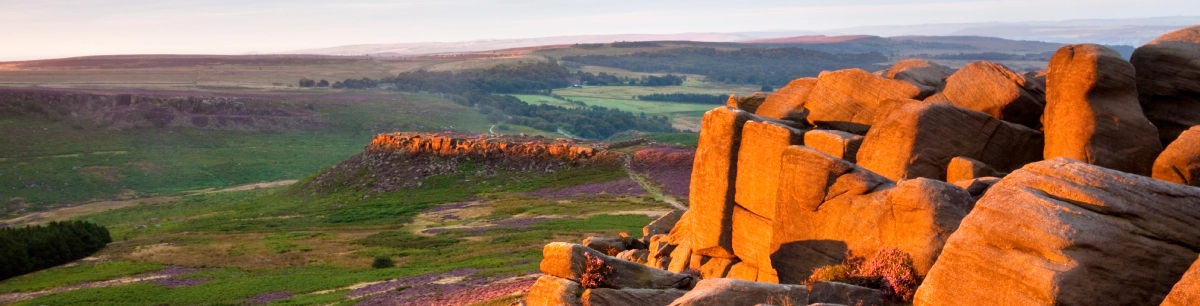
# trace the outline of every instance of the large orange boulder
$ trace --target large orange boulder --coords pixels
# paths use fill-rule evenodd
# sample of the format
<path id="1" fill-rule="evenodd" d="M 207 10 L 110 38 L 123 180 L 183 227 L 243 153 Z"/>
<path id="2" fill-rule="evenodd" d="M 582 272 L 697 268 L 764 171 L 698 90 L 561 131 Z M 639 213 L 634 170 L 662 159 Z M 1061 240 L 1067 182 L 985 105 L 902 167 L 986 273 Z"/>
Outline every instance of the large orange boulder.
<path id="1" fill-rule="evenodd" d="M 922 99 L 942 90 L 945 86 L 946 80 L 950 75 L 949 70 L 947 67 L 922 59 L 906 59 L 898 62 L 888 69 L 885 78 L 905 81 L 917 86 L 921 91 L 922 94 L 915 99 Z"/>
<path id="2" fill-rule="evenodd" d="M 580 284 L 574 281 L 568 279 L 547 275 L 542 275 L 534 284 L 531 288 L 525 300 L 528 306 L 581 306 L 580 295 L 583 290 Z"/>
<path id="3" fill-rule="evenodd" d="M 1161 305 L 1164 306 L 1183 306 L 1200 305 L 1200 261 L 1196 261 L 1188 270 L 1178 282 L 1174 286 Z"/>
<path id="4" fill-rule="evenodd" d="M 693 170 L 690 183 L 689 208 L 684 217 L 695 225 L 686 230 L 690 246 L 696 253 L 712 257 L 733 258 L 731 237 L 732 217 L 735 194 L 738 154 L 741 143 L 743 124 L 754 118 L 753 114 L 727 107 L 719 107 L 705 113 L 702 119 L 702 126 L 694 159 Z"/>
<path id="5" fill-rule="evenodd" d="M 921 93 L 920 89 L 908 82 L 883 78 L 859 69 L 847 69 L 832 72 L 826 71 L 819 74 L 816 86 L 810 92 L 805 105 L 808 110 L 808 122 L 815 126 L 824 127 L 860 134 L 865 133 L 873 123 L 878 106 L 886 100 L 898 98 L 910 99 L 919 97 Z"/>
<path id="6" fill-rule="evenodd" d="M 999 64 L 985 61 L 978 61 L 966 65 L 947 78 L 945 87 L 942 93 L 949 102 L 956 106 L 985 113 L 1005 121 L 1020 124 L 1033 129 L 1038 129 L 1041 125 L 1040 120 L 1045 104 L 1045 89 L 1038 83 Z"/>
<path id="7" fill-rule="evenodd" d="M 1165 34 L 1135 50 L 1130 60 L 1137 73 L 1137 88 L 1141 105 L 1146 116 L 1159 130 L 1162 146 L 1171 143 L 1179 134 L 1193 126 L 1200 125 L 1200 26 L 1194 26 Z"/>
<path id="8" fill-rule="evenodd" d="M 1154 305 L 1159 304 L 1197 257 L 1200 244 L 1200 188 L 1167 183 L 1150 178 L 1112 170 L 1065 158 L 1057 158 L 1030 164 L 1008 175 L 987 192 L 950 238 L 916 294 L 915 305 Z"/>
<path id="9" fill-rule="evenodd" d="M 683 274 L 678 274 L 609 256 L 582 245 L 555 242 L 546 245 L 543 249 L 543 259 L 540 263 L 540 270 L 545 274 L 578 282 L 583 278 L 590 260 L 598 261 L 611 268 L 612 276 L 605 285 L 615 289 L 630 288 L 655 289 L 688 289 L 695 284 L 694 276 Z"/>
<path id="10" fill-rule="evenodd" d="M 856 155 L 864 138 L 862 136 L 835 130 L 812 130 L 805 133 L 803 144 L 816 150 L 853 163 L 856 161 Z"/>
<path id="11" fill-rule="evenodd" d="M 968 180 L 972 180 L 985 177 L 1001 177 L 1006 174 L 998 171 L 988 165 L 970 158 L 962 157 L 953 157 L 948 166 L 946 182 L 958 182 Z"/>
<path id="12" fill-rule="evenodd" d="M 1153 177 L 1164 181 L 1200 187 L 1200 126 L 1196 126 L 1180 134 L 1156 159 L 1153 168 Z"/>
<path id="13" fill-rule="evenodd" d="M 808 97 L 810 92 L 817 82 L 817 78 L 801 78 L 792 81 L 782 88 L 767 96 L 762 104 L 756 109 L 755 114 L 766 117 L 797 122 L 806 122 L 807 112 L 804 108 L 804 104 Z"/>
<path id="14" fill-rule="evenodd" d="M 804 139 L 804 131 L 799 130 L 771 122 L 748 121 L 744 125 L 736 164 L 737 178 L 744 178 L 736 181 L 735 203 L 750 212 L 769 219 L 774 219 L 775 200 L 777 195 L 778 180 L 782 153 L 788 146 L 801 144 Z M 734 230 L 738 231 L 735 223 Z"/>
<path id="15" fill-rule="evenodd" d="M 764 93 L 755 93 L 748 96 L 741 96 L 731 95 L 727 100 L 726 106 L 732 107 L 751 113 L 755 113 L 760 106 L 765 102 L 768 95 Z"/>
<path id="16" fill-rule="evenodd" d="M 1066 45 L 1057 51 L 1050 61 L 1047 78 L 1048 85 L 1047 106 L 1043 117 L 1045 140 L 1044 158 L 1066 157 L 1121 171 L 1149 176 L 1155 159 L 1162 150 L 1157 130 L 1144 115 L 1138 101 L 1133 66 L 1127 62 L 1115 51 L 1103 46 L 1091 44 Z"/>
<path id="17" fill-rule="evenodd" d="M 799 283 L 806 280 L 814 268 L 841 263 L 848 251 L 857 254 L 872 254 L 885 247 L 896 248 L 912 256 L 917 273 L 923 274 L 932 266 L 947 238 L 958 226 L 958 222 L 969 212 L 974 201 L 966 191 L 944 182 L 925 179 L 906 180 L 898 184 L 888 179 L 845 161 L 803 146 L 791 146 L 784 152 L 779 205 L 772 232 L 761 239 L 770 239 L 769 248 L 771 263 L 781 283 Z"/>
<path id="18" fill-rule="evenodd" d="M 1041 160 L 1043 141 L 1041 133 L 1023 126 L 999 120 L 986 114 L 945 104 L 938 104 L 909 100 L 893 100 L 884 106 L 875 126 L 867 135 L 858 152 L 857 159 L 859 165 L 892 180 L 908 179 L 921 177 L 945 181 L 951 159 L 958 156 L 969 158 L 987 164 L 1001 171 L 1010 171 L 1030 162 Z"/>

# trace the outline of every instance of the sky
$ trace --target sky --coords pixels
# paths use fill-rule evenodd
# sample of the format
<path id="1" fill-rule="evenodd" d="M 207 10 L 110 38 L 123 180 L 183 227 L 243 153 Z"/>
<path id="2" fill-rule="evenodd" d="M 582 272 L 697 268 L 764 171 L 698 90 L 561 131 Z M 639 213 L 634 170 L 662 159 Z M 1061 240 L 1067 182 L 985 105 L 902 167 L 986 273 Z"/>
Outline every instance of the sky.
<path id="1" fill-rule="evenodd" d="M 357 0 L 291 0 L 287 1 L 227 0 L 0 0 L 0 61 L 112 54 L 233 54 L 266 53 L 357 44 L 369 44 L 610 34 L 656 34 L 782 30 L 822 30 L 861 26 L 948 23 L 1044 21 L 1079 19 L 1138 18 L 1162 16 L 1200 15 L 1200 0 L 1149 0 L 1127 1 L 1103 0 L 1012 0 L 998 1 L 942 0 L 747 1 L 673 0 L 538 0 L 516 1 L 483 0 L 395 1 Z"/>

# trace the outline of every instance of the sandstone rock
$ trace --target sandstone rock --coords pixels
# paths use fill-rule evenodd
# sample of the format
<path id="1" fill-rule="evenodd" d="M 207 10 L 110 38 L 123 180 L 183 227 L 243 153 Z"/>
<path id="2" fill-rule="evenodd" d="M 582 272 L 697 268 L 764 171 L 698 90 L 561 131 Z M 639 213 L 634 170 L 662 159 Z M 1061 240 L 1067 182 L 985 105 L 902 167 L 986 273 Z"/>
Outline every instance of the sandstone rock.
<path id="1" fill-rule="evenodd" d="M 626 243 L 624 239 L 617 237 L 598 237 L 592 236 L 583 240 L 581 244 L 607 255 L 614 256 L 626 250 Z"/>
<path id="2" fill-rule="evenodd" d="M 677 274 L 608 256 L 581 245 L 557 242 L 545 245 L 543 252 L 543 259 L 540 265 L 540 270 L 545 274 L 578 281 L 585 271 L 587 254 L 594 258 L 599 258 L 612 268 L 612 281 L 608 284 L 617 289 L 630 288 L 659 289 L 687 289 L 694 284 L 694 279 L 688 275 Z"/>
<path id="3" fill-rule="evenodd" d="M 859 305 L 863 306 L 884 305 L 881 291 L 869 288 L 836 282 L 816 282 L 809 286 L 809 298 L 808 303 L 825 303 L 849 305 Z"/>
<path id="4" fill-rule="evenodd" d="M 1043 140 L 1040 132 L 1015 124 L 999 120 L 986 114 L 944 104 L 933 104 L 910 100 L 891 100 L 885 105 L 876 125 L 865 138 L 857 156 L 858 165 L 893 180 L 909 179 L 921 177 L 940 180 L 945 180 L 949 163 L 956 156 L 966 157 L 985 163 L 1002 171 L 1010 171 L 1030 162 L 1040 160 L 1043 149 Z"/>
<path id="5" fill-rule="evenodd" d="M 632 250 L 626 250 L 621 252 L 617 254 L 616 258 L 632 262 L 643 264 L 647 263 L 648 259 L 649 251 L 645 249 L 634 249 Z"/>
<path id="6" fill-rule="evenodd" d="M 1144 115 L 1138 102 L 1133 66 L 1121 58 L 1120 54 L 1106 47 L 1091 44 L 1065 45 L 1057 51 L 1049 63 L 1047 105 L 1044 117 L 1045 149 L 1044 158 L 1066 157 L 1108 168 L 1141 175 L 1150 175 L 1154 160 L 1163 149 L 1157 135 L 1157 130 Z"/>
<path id="7" fill-rule="evenodd" d="M 700 267 L 701 278 L 704 279 L 719 278 L 726 277 L 733 265 L 740 263 L 740 259 L 734 258 L 735 259 L 717 258 L 711 258 Z"/>
<path id="8" fill-rule="evenodd" d="M 831 128 L 858 134 L 865 133 L 874 122 L 879 104 L 888 99 L 899 98 L 910 99 L 920 96 L 920 89 L 908 82 L 881 78 L 860 69 L 848 69 L 831 72 L 822 72 L 818 77 L 818 81 L 810 93 L 805 105 L 809 112 L 807 120 L 814 126 Z"/>
<path id="9" fill-rule="evenodd" d="M 856 155 L 864 138 L 862 136 L 840 131 L 832 130 L 811 130 L 804 133 L 804 145 L 816 150 L 853 163 L 856 161 Z"/>
<path id="10" fill-rule="evenodd" d="M 1180 134 L 1156 159 L 1153 169 L 1153 177 L 1165 181 L 1194 186 L 1200 186 L 1200 126 L 1196 126 Z"/>
<path id="11" fill-rule="evenodd" d="M 727 278 L 730 278 L 748 281 L 756 281 L 758 278 L 758 273 L 759 269 L 754 266 L 744 262 L 740 262 L 731 266 L 730 270 L 727 274 Z"/>
<path id="12" fill-rule="evenodd" d="M 976 203 L 986 192 L 992 186 L 999 182 L 1001 179 L 997 177 L 983 177 L 979 178 L 966 180 L 955 181 L 953 184 L 967 191 Z"/>
<path id="13" fill-rule="evenodd" d="M 808 292 L 805 286 L 799 285 L 787 285 L 759 283 L 727 278 L 701 280 L 694 289 L 673 302 L 670 306 L 749 306 L 764 303 L 795 305 L 803 305 L 807 303 L 808 297 Z"/>
<path id="14" fill-rule="evenodd" d="M 1040 70 L 1025 72 L 1024 76 L 1028 79 L 1032 80 L 1036 82 L 1044 88 L 1046 87 L 1047 83 L 1047 74 L 1048 72 L 1045 68 Z"/>
<path id="15" fill-rule="evenodd" d="M 1063 157 L 1031 164 L 1010 174 L 989 190 L 947 243 L 940 257 L 916 293 L 915 305 L 1151 305 L 1161 302 L 1172 286 L 1196 259 L 1200 243 L 1200 211 L 1200 188 L 1178 185 L 1107 169 Z"/>
<path id="16" fill-rule="evenodd" d="M 738 205 L 734 210 L 733 217 L 733 246 L 735 255 L 743 261 L 761 269 L 772 269 L 770 255 L 770 235 L 773 225 L 773 220 L 760 216 Z"/>
<path id="17" fill-rule="evenodd" d="M 999 119 L 1037 129 L 1041 126 L 1040 120 L 1045 104 L 1045 90 L 1040 84 L 1014 72 L 1001 65 L 985 61 L 979 61 L 968 64 L 946 79 L 946 85 L 943 93 L 950 103 L 956 106 L 985 113 Z"/>
<path id="18" fill-rule="evenodd" d="M 921 90 L 921 94 L 913 99 L 922 99 L 942 90 L 944 88 L 946 78 L 950 76 L 948 68 L 926 60 L 920 59 L 906 59 L 898 62 L 887 70 L 886 78 L 905 81 L 917 86 Z"/>
<path id="19" fill-rule="evenodd" d="M 1003 177 L 1005 174 L 994 169 L 986 164 L 973 159 L 959 156 L 952 158 L 947 168 L 946 182 L 956 182 L 984 177 Z"/>
<path id="20" fill-rule="evenodd" d="M 807 116 L 807 110 L 803 107 L 807 99 L 810 92 L 817 82 L 817 78 L 800 78 L 790 82 L 784 87 L 766 97 L 763 103 L 756 109 L 755 114 L 761 116 L 777 119 L 786 120 L 797 122 L 806 122 Z"/>
<path id="21" fill-rule="evenodd" d="M 1200 260 L 1192 265 L 1178 282 L 1174 286 L 1161 305 L 1164 306 L 1179 306 L 1200 305 Z"/>
<path id="22" fill-rule="evenodd" d="M 1158 128 L 1162 145 L 1168 145 L 1181 133 L 1193 126 L 1200 125 L 1200 26 L 1194 26 L 1165 34 L 1135 50 L 1130 61 L 1136 69 L 1139 99 L 1146 117 Z"/>
<path id="23" fill-rule="evenodd" d="M 757 215 L 770 219 L 774 219 L 775 200 L 777 195 L 780 160 L 783 150 L 790 145 L 802 144 L 805 132 L 774 123 L 766 122 L 749 121 L 744 124 L 736 168 L 738 178 L 747 178 L 736 181 L 735 202 L 741 207 Z M 738 229 L 735 219 L 734 226 L 735 236 Z"/>
<path id="24" fill-rule="evenodd" d="M 669 244 L 667 240 L 668 236 L 667 235 L 660 234 L 651 237 L 648 250 L 646 265 L 655 268 L 667 270 L 670 259 L 670 254 L 678 245 Z"/>
<path id="25" fill-rule="evenodd" d="M 579 283 L 566 279 L 548 275 L 542 275 L 534 284 L 531 288 L 525 300 L 528 306 L 581 306 L 580 294 L 583 290 Z"/>
<path id="26" fill-rule="evenodd" d="M 675 209 L 653 221 L 643 228 L 643 237 L 650 237 L 661 234 L 668 234 L 672 228 L 673 229 L 685 212 L 684 210 Z"/>
<path id="27" fill-rule="evenodd" d="M 755 113 L 760 106 L 764 103 L 768 95 L 764 93 L 755 93 L 749 96 L 738 97 L 734 95 L 730 95 L 726 105 L 732 107 L 751 113 Z"/>
<path id="28" fill-rule="evenodd" d="M 924 275 L 938 256 L 945 241 L 958 226 L 958 222 L 970 211 L 973 200 L 967 192 L 950 184 L 926 179 L 907 180 L 897 184 L 883 177 L 847 162 L 802 146 L 792 146 L 785 150 L 780 189 L 780 207 L 770 235 L 770 260 L 781 283 L 799 283 L 805 281 L 814 269 L 826 265 L 841 264 L 848 250 L 855 254 L 872 254 L 884 247 L 896 248 L 912 256 L 917 273 Z"/>
<path id="29" fill-rule="evenodd" d="M 743 124 L 754 117 L 749 113 L 725 107 L 719 107 L 705 113 L 702 122 L 702 129 L 699 137 L 690 184 L 689 209 L 685 218 L 696 225 L 686 230 L 691 248 L 699 254 L 712 257 L 733 258 L 730 232 L 732 224 L 731 216 L 735 197 L 736 163 L 741 142 Z"/>
<path id="30" fill-rule="evenodd" d="M 945 95 L 945 94 L 940 92 L 923 99 L 922 101 L 929 103 L 938 103 L 949 104 L 952 102 Z"/>
<path id="31" fill-rule="evenodd" d="M 585 290 L 581 298 L 583 306 L 665 306 L 670 304 L 675 300 L 687 293 L 687 291 L 675 289 L 622 289 L 597 288 Z"/>
<path id="32" fill-rule="evenodd" d="M 693 250 L 686 240 L 684 243 L 679 245 L 672 250 L 669 256 L 670 258 L 667 262 L 667 270 L 674 273 L 681 273 L 685 270 L 691 268 L 691 258 L 694 254 Z"/>

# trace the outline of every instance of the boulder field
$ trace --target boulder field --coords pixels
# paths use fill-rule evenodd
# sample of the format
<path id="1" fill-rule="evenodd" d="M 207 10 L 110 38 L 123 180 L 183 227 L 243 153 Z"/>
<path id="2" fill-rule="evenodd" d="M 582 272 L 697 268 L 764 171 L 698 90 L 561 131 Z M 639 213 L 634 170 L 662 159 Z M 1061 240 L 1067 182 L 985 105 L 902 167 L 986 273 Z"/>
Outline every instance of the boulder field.
<path id="1" fill-rule="evenodd" d="M 822 72 L 818 77 L 797 79 L 773 94 L 731 98 L 730 103 L 705 113 L 693 165 L 688 209 L 675 211 L 645 226 L 642 239 L 590 237 L 581 244 L 551 243 L 545 247 L 542 274 L 525 301 L 530 305 L 1172 305 L 1197 305 L 1200 301 L 1200 110 L 1200 26 L 1172 32 L 1137 49 L 1130 62 L 1102 45 L 1065 45 L 1053 55 L 1046 71 L 1021 74 L 989 61 L 973 62 L 956 71 L 926 60 L 904 60 L 877 74 L 858 69 Z"/>

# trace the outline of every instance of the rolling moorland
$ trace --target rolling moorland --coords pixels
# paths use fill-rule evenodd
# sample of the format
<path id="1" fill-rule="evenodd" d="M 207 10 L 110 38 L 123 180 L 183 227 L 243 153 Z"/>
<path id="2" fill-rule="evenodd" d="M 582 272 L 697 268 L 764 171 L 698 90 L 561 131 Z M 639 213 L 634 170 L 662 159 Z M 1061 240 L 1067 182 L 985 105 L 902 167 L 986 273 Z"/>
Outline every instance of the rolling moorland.
<path id="1" fill-rule="evenodd" d="M 716 105 L 639 100 L 635 96 L 676 93 L 743 96 L 826 70 L 850 68 L 883 69 L 902 58 L 925 56 L 956 69 L 976 59 L 991 59 L 1020 71 L 1043 68 L 1058 44 L 971 38 L 909 39 L 863 37 L 816 41 L 804 37 L 788 41 L 737 43 L 658 42 L 550 46 L 447 55 L 403 57 L 260 56 L 108 56 L 0 64 L 0 148 L 0 197 L 6 226 L 21 226 L 59 220 L 83 220 L 106 226 L 115 242 L 87 259 L 0 282 L 0 302 L 32 305 L 135 304 L 385 304 L 407 301 L 508 305 L 532 286 L 545 243 L 627 233 L 638 239 L 645 224 L 687 203 L 692 151 L 697 146 L 702 116 Z M 609 74 L 626 81 L 673 74 L 687 78 L 678 86 L 570 86 L 547 88 L 544 92 L 399 90 L 385 85 L 367 89 L 300 87 L 296 80 L 384 80 L 415 71 L 458 72 L 556 62 L 570 73 Z M 486 133 L 504 142 L 569 143 L 582 147 L 606 148 L 630 162 L 553 162 L 533 158 L 534 169 L 473 155 L 433 156 L 428 159 L 381 158 L 363 147 L 393 131 L 429 132 L 465 140 Z M 512 96 L 524 103 L 565 108 L 602 107 L 640 116 L 663 117 L 676 132 L 622 132 L 599 139 L 564 141 L 576 126 L 559 126 L 551 130 L 513 123 L 518 113 L 489 114 L 471 94 L 487 97 Z M 771 70 L 763 67 L 817 55 L 863 60 L 796 70 Z M 123 97 L 151 108 L 85 112 L 86 108 L 41 108 L 30 105 L 71 105 L 64 96 L 80 97 L 92 105 L 122 105 Z M 738 58 L 739 62 L 719 71 L 701 71 L 696 66 L 716 56 Z M 787 53 L 778 59 L 746 56 L 770 48 L 802 48 L 822 53 Z M 683 160 L 660 170 L 644 159 L 665 157 Z M 411 164 L 360 168 L 370 160 L 402 160 Z M 384 177 L 398 178 L 390 187 L 374 187 Z M 436 300 L 467 295 L 479 297 L 474 300 Z M 400 171 L 371 173 L 378 168 Z"/>

